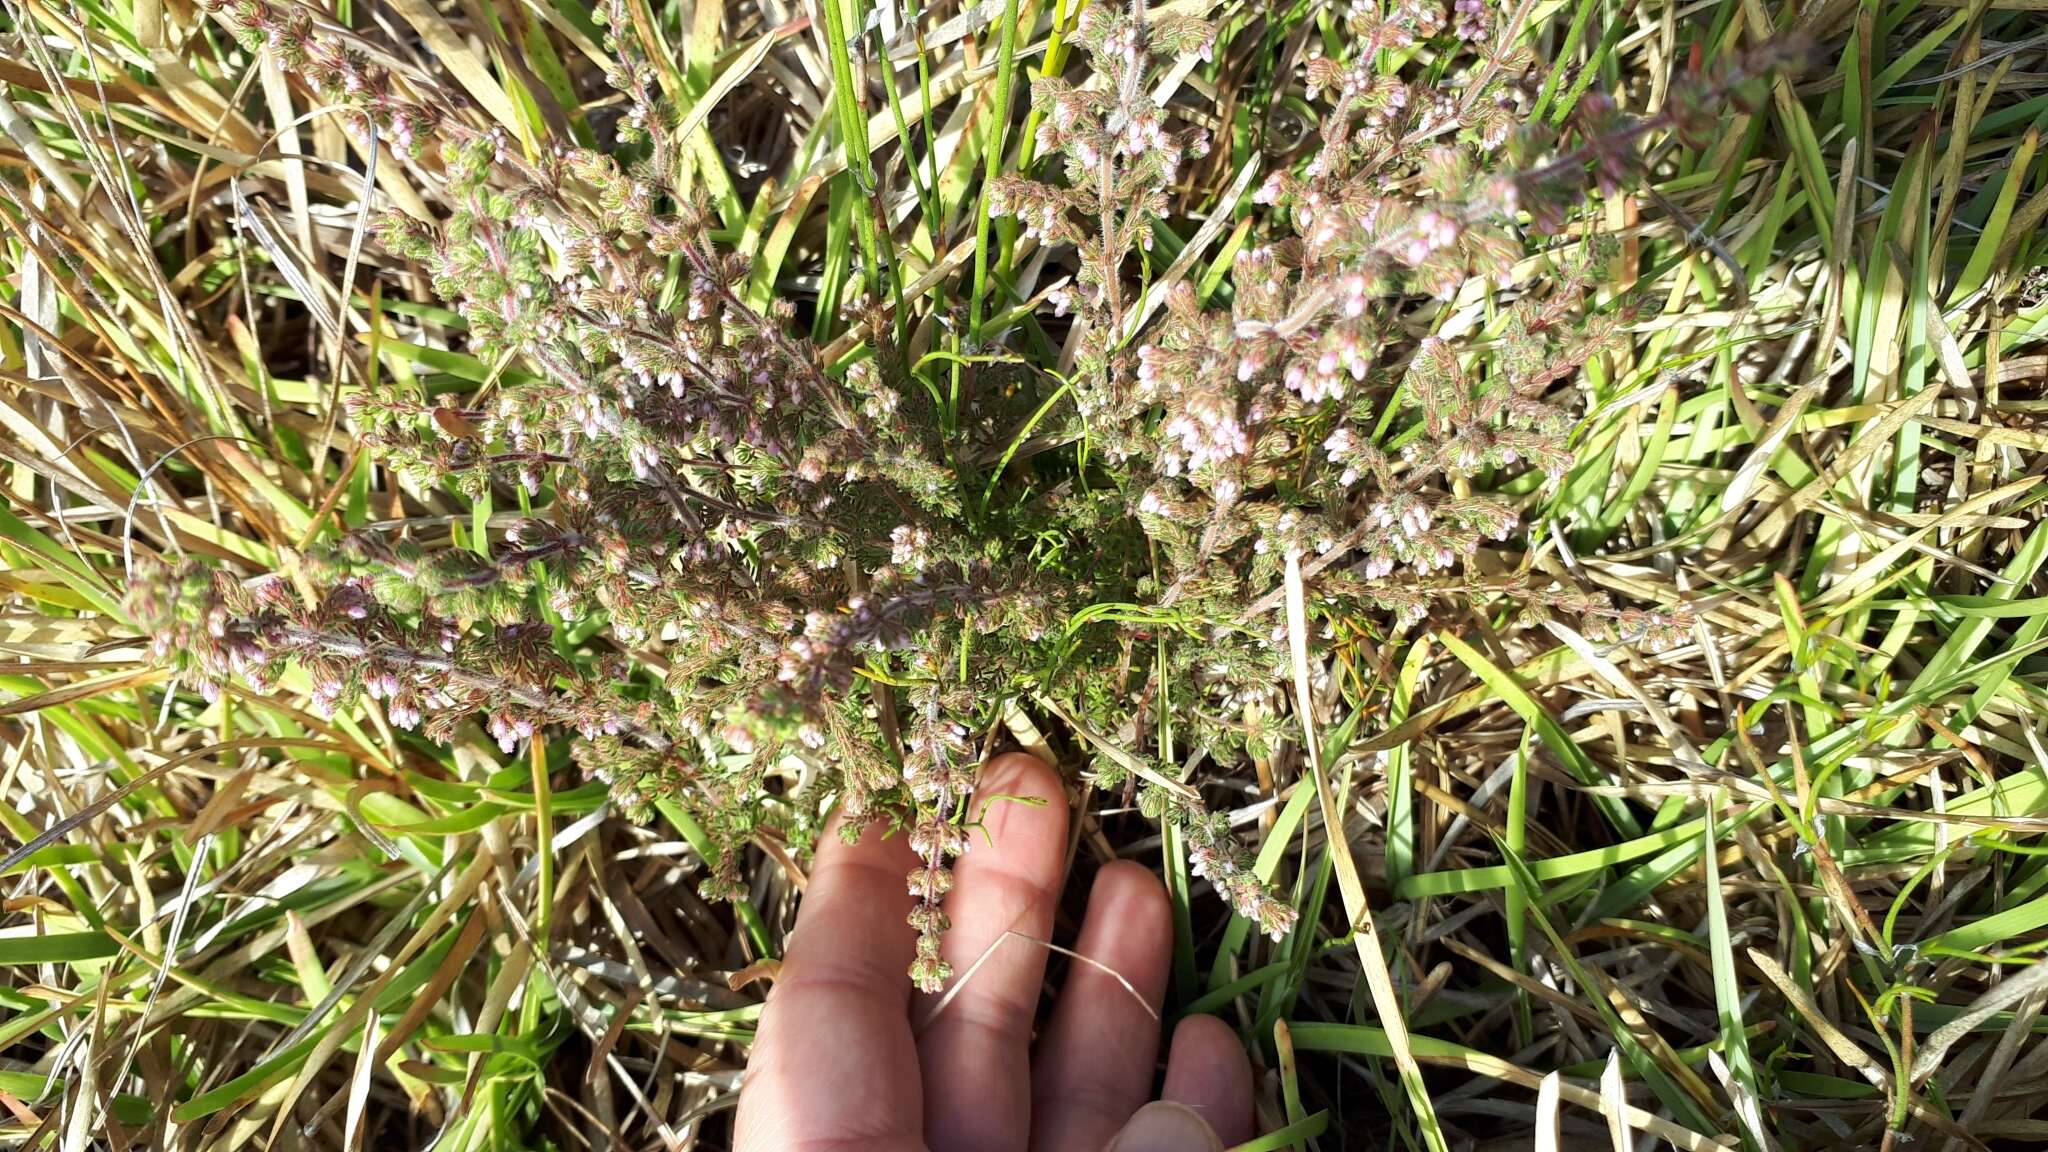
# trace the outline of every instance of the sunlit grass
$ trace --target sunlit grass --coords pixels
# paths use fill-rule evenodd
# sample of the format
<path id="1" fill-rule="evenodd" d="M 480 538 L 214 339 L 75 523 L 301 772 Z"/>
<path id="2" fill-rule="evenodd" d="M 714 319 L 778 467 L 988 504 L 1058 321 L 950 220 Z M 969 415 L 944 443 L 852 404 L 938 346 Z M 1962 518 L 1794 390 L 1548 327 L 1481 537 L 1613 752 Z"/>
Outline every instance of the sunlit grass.
<path id="1" fill-rule="evenodd" d="M 1362 620 L 1301 652 L 1269 761 L 1201 768 L 1304 925 L 1277 945 L 1224 914 L 1152 825 L 1091 790 L 1076 855 L 1159 863 L 1178 906 L 1173 1010 L 1219 1012 L 1259 1054 L 1268 1148 L 1426 1147 L 1424 1098 L 1451 1147 L 1608 1147 L 1610 1121 L 1681 1147 L 1808 1148 L 2038 1139 L 2043 993 L 2031 965 L 2048 935 L 2048 754 L 2034 719 L 2048 700 L 2047 394 L 2048 185 L 2038 12 L 2025 5 L 1577 3 L 1526 8 L 1529 38 L 1553 65 L 1536 99 L 1557 120 L 1595 91 L 1653 110 L 1676 73 L 1796 29 L 1815 56 L 1706 142 L 1652 141 L 1653 179 L 1594 206 L 1616 243 L 1604 308 L 1624 310 L 1628 339 L 1586 371 L 1576 466 L 1559 486 L 1515 485 L 1532 547 L 1481 557 L 1503 581 L 1520 569 L 1641 607 L 1688 606 L 1696 627 L 1673 647 L 1519 621 L 1509 599 L 1476 596 L 1426 629 L 1391 636 Z M 392 376 L 467 395 L 528 368 L 470 357 L 458 317 L 365 239 L 365 174 L 390 204 L 428 206 L 434 162 L 355 145 L 309 94 L 185 5 L 8 4 L 0 73 L 0 654 L 0 876 L 0 1136 L 28 1147 L 719 1148 L 764 985 L 728 979 L 781 948 L 803 863 L 767 840 L 748 859 L 749 900 L 713 908 L 695 895 L 708 839 L 678 807 L 643 827 L 616 818 L 555 743 L 509 759 L 480 731 L 442 748 L 389 728 L 373 710 L 317 719 L 299 679 L 270 696 L 169 694 L 120 609 L 132 558 L 175 551 L 284 573 L 309 545 L 373 523 L 461 544 L 490 539 L 518 509 L 404 491 L 356 442 L 344 397 Z M 835 305 L 866 291 L 930 349 L 934 382 L 979 356 L 990 332 L 1058 356 L 1032 315 L 1034 246 L 982 212 L 977 188 L 1036 148 L 1017 90 L 1069 56 L 1077 3 L 847 3 L 815 8 L 647 4 L 665 89 L 694 112 L 685 167 L 731 246 L 753 258 L 750 298 L 802 297 L 835 356 L 855 351 Z M 494 7 L 343 3 L 329 13 L 532 149 L 608 132 L 596 27 L 578 0 Z M 1216 111 L 1220 148 L 1176 190 L 1183 217 L 1157 225 L 1156 273 L 1215 292 L 1236 248 L 1251 174 L 1286 159 L 1301 100 L 1276 72 L 1326 31 L 1318 5 L 1203 5 L 1229 34 L 1175 92 Z M 1079 761 L 1090 740 L 1048 707 L 1020 701 L 1002 736 Z M 849 91 L 884 51 L 903 71 L 889 100 Z M 1447 323 L 1484 332 L 1495 302 L 1472 290 Z M 1563 1133 L 1538 1133 L 1539 1093 L 1552 1072 Z M 588 660 L 604 640 L 563 630 L 561 649 Z M 748 102 L 787 109 L 763 127 Z"/>

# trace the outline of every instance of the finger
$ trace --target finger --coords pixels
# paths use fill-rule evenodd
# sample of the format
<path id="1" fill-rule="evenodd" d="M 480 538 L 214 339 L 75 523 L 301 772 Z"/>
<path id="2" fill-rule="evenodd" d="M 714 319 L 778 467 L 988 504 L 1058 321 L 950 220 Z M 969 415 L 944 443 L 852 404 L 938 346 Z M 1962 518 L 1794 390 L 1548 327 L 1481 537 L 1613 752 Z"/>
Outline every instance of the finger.
<path id="1" fill-rule="evenodd" d="M 1254 1137 L 1253 1077 L 1248 1057 L 1234 1032 L 1223 1021 L 1211 1016 L 1196 1015 L 1186 1018 L 1175 1029 L 1161 1098 L 1187 1106 L 1208 1121 L 1225 1147 L 1233 1147 Z"/>
<path id="2" fill-rule="evenodd" d="M 1210 1125 L 1192 1110 L 1176 1102 L 1160 1100 L 1148 1104 L 1139 1109 L 1104 1152 L 1224 1152 L 1224 1146 Z"/>
<path id="3" fill-rule="evenodd" d="M 945 905 L 950 921 L 941 952 L 955 973 L 944 995 L 922 1001 L 923 1010 L 936 1011 L 917 1042 L 928 1087 L 925 1100 L 926 1139 L 934 1152 L 1023 1152 L 1029 1131 L 1029 1049 L 1046 960 L 1043 947 L 1005 938 L 1006 932 L 1049 941 L 1063 870 L 1068 816 L 1064 791 L 1054 770 L 1030 755 L 1015 753 L 996 758 L 982 769 L 971 816 L 985 821 L 986 836 L 973 832 L 971 848 L 955 863 L 955 885 Z"/>
<path id="4" fill-rule="evenodd" d="M 1041 1044 L 1034 1074 L 1035 1116 L 1033 1147 L 1043 1152 L 1102 1148 L 1151 1095 L 1160 1031 L 1157 1012 L 1163 1000 L 1172 948 L 1171 909 L 1162 884 L 1148 869 L 1128 861 L 1110 864 L 1095 879 L 1076 950 L 1088 960 L 1074 963 Z"/>
<path id="5" fill-rule="evenodd" d="M 918 862 L 901 835 L 886 836 L 883 824 L 870 825 L 855 844 L 840 839 L 837 819 L 823 837 L 781 970 L 763 1011 L 736 1119 L 736 1147 L 742 1152 L 799 1152 L 807 1148 L 869 1148 L 905 1152 L 922 1147 L 917 1133 L 923 1097 L 907 1010 L 914 932 L 905 920 L 912 903 L 906 877 Z"/>

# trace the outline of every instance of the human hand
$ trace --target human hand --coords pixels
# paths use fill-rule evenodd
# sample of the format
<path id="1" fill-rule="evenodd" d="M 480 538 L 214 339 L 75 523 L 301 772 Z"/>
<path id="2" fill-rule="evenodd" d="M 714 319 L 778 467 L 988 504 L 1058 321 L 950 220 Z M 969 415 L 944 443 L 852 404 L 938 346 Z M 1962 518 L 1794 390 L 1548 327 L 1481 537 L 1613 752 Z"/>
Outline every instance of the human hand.
<path id="1" fill-rule="evenodd" d="M 1095 963 L 1075 963 L 1034 1051 L 1032 1032 L 1048 951 L 1005 932 L 1048 941 L 1062 884 L 1068 825 L 1065 795 L 1054 772 L 1030 755 L 1012 753 L 985 766 L 974 806 L 990 833 L 956 861 L 943 950 L 956 975 L 940 997 L 912 996 L 907 970 L 915 949 L 906 876 L 919 864 L 901 834 L 884 838 L 877 826 L 849 845 L 832 830 L 822 837 L 797 923 L 759 1026 L 738 1108 L 736 1147 L 747 1152 L 1212 1152 L 1252 1136 L 1252 1079 L 1248 1059 L 1230 1028 L 1212 1017 L 1187 1018 L 1174 1031 L 1161 1104 L 1150 1101 L 1172 942 L 1171 911 L 1162 885 L 1145 867 L 1124 861 L 1107 866 L 1095 880 L 1075 950 Z M 995 796 L 1035 798 L 1044 803 L 985 802 Z"/>

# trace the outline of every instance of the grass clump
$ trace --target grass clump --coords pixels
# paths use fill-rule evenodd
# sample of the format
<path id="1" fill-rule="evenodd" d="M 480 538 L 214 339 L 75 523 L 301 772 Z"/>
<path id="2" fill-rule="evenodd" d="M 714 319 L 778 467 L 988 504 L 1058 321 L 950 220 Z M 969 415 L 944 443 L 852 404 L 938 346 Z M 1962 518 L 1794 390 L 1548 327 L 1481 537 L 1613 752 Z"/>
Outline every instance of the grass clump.
<path id="1" fill-rule="evenodd" d="M 717 1146 L 758 1001 L 726 978 L 776 954 L 828 805 L 891 816 L 919 845 L 916 981 L 938 989 L 948 861 L 971 843 L 975 766 L 998 744 L 1025 744 L 1072 770 L 1081 860 L 1156 859 L 1177 901 L 1175 1009 L 1222 1012 L 1262 1055 L 1274 1127 L 1416 1146 L 1578 1146 L 1631 1128 L 1686 1148 L 1863 1146 L 2024 1136 L 2039 1011 L 2030 965 L 2048 918 L 2039 882 L 2040 521 L 2040 104 L 2022 78 L 2041 51 L 2017 9 L 1825 6 L 1782 21 L 1760 6 L 1455 5 L 824 5 L 818 27 L 775 4 L 305 5 L 241 0 L 201 10 L 7 7 L 5 399 L 6 821 L 17 888 L 0 939 L 3 1087 L 28 1145 Z"/>

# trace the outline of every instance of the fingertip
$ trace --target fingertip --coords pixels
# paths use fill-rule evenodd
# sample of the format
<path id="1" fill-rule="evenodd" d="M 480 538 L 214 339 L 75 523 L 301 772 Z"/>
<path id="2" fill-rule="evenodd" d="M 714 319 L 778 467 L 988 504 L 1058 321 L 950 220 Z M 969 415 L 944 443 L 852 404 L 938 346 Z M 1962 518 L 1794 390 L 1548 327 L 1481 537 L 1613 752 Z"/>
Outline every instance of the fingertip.
<path id="1" fill-rule="evenodd" d="M 1069 809 L 1064 785 L 1056 770 L 1032 755 L 1016 752 L 996 756 L 985 763 L 977 779 L 970 819 L 981 825 L 974 844 L 960 862 L 961 879 L 987 862 L 990 854 L 1017 863 L 1030 862 L 1025 870 L 1035 876 L 1050 869 L 1052 874 L 1038 877 L 1056 897 L 1060 882 L 1069 822 Z"/>
<path id="2" fill-rule="evenodd" d="M 1106 1152 L 1223 1152 L 1224 1147 L 1212 1126 L 1190 1108 L 1174 1101 L 1154 1101 L 1139 1109 L 1110 1145 Z"/>
<path id="3" fill-rule="evenodd" d="M 1246 1141 L 1253 1137 L 1253 1081 L 1250 1061 L 1233 1029 L 1214 1016 L 1198 1015 L 1185 1018 L 1174 1030 L 1161 1099 L 1185 1104 L 1207 1120 L 1227 1148 Z"/>
<path id="4" fill-rule="evenodd" d="M 1163 906 L 1166 899 L 1165 886 L 1157 874 L 1151 869 L 1135 861 L 1124 859 L 1112 860 L 1100 868 L 1096 881 L 1098 885 L 1108 882 L 1149 891 Z"/>
<path id="5" fill-rule="evenodd" d="M 1087 915 L 1091 919 L 1103 917 L 1103 922 L 1120 925 L 1123 935 L 1142 940 L 1155 940 L 1171 948 L 1172 909 L 1164 884 L 1150 869 L 1133 861 L 1117 860 L 1102 867 L 1093 882 L 1090 892 Z"/>
<path id="6" fill-rule="evenodd" d="M 888 819 L 868 812 L 852 817 L 843 802 L 832 807 L 817 843 L 821 850 L 832 843 L 857 844 L 864 843 L 872 839 L 878 841 L 886 837 L 891 830 Z M 848 826 L 858 828 L 859 835 L 848 835 Z"/>
<path id="7" fill-rule="evenodd" d="M 1056 803 L 1064 810 L 1065 804 L 1065 790 L 1057 771 L 1043 760 L 1029 753 L 1013 751 L 992 757 L 982 768 L 977 784 L 977 794 L 987 795 L 1000 794 L 1029 797 Z"/>

